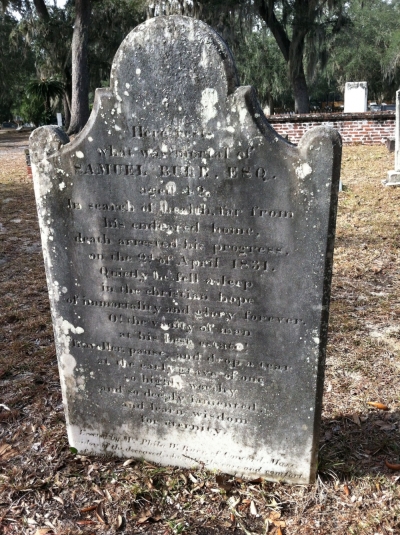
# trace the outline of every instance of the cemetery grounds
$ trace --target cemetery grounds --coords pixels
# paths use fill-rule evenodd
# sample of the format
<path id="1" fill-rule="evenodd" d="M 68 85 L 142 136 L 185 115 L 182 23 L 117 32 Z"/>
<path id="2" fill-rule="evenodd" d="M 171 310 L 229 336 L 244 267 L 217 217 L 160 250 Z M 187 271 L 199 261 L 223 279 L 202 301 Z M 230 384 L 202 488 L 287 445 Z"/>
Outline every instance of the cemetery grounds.
<path id="1" fill-rule="evenodd" d="M 342 172 L 344 191 L 340 192 L 330 312 L 330 324 L 317 483 L 309 486 L 267 482 L 262 479 L 248 482 L 222 474 L 195 468 L 189 470 L 157 466 L 143 461 L 81 456 L 70 450 L 67 439 L 32 182 L 27 176 L 23 149 L 28 146 L 28 135 L 0 131 L 0 316 L 0 535 L 149 534 L 170 535 L 182 533 L 202 535 L 274 534 L 279 535 L 325 534 L 382 535 L 400 534 L 400 188 L 384 188 L 380 182 L 394 166 L 394 157 L 384 147 L 344 146 Z"/>

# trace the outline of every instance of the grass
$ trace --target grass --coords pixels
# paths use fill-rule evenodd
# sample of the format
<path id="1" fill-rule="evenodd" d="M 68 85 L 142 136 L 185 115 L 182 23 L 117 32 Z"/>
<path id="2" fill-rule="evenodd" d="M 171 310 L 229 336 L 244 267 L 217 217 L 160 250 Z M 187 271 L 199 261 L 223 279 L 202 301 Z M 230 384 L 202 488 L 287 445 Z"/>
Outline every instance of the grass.
<path id="1" fill-rule="evenodd" d="M 7 147 L 0 135 L 0 265 L 1 305 L 0 401 L 0 533 L 7 535 L 141 534 L 171 535 L 178 533 L 203 535 L 244 534 L 342 534 L 383 535 L 400 533 L 400 472 L 390 470 L 384 462 L 400 463 L 399 411 L 400 331 L 399 189 L 383 188 L 381 181 L 393 166 L 393 158 L 384 147 L 344 147 L 342 175 L 345 190 L 340 194 L 322 425 L 317 484 L 310 486 L 288 485 L 261 480 L 249 482 L 202 470 L 183 470 L 172 467 L 159 467 L 143 461 L 81 456 L 71 452 L 67 442 L 65 425 L 32 185 L 27 179 L 23 152 Z M 368 405 L 369 400 L 387 404 L 391 410 L 382 411 Z"/>

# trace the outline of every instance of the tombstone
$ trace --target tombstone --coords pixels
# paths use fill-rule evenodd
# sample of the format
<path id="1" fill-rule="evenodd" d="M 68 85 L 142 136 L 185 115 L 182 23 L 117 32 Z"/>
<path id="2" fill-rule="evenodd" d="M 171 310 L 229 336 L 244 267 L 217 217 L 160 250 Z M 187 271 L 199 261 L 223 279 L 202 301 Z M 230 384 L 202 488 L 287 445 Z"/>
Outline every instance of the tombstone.
<path id="1" fill-rule="evenodd" d="M 259 477 L 305 484 L 315 479 L 323 380 L 341 144 L 338 132 L 322 126 L 308 132 L 297 147 L 284 141 L 268 124 L 251 87 L 239 87 L 232 56 L 222 38 L 203 22 L 179 16 L 153 18 L 133 30 L 118 49 L 112 68 L 110 89 L 97 89 L 92 115 L 83 131 L 72 141 L 57 127 L 41 127 L 32 134 L 31 147 L 36 195 L 70 445 L 83 454 L 107 454 L 184 467 L 200 466 L 247 478 Z"/>
<path id="2" fill-rule="evenodd" d="M 386 138 L 385 141 L 385 145 L 388 151 L 391 152 L 395 152 L 395 138 Z"/>
<path id="3" fill-rule="evenodd" d="M 348 82 L 345 84 L 344 107 L 344 113 L 353 113 L 366 112 L 367 110 L 368 87 L 367 82 Z"/>
<path id="4" fill-rule="evenodd" d="M 396 93 L 396 112 L 395 135 L 395 145 L 394 149 L 395 155 L 395 169 L 388 172 L 387 179 L 381 182 L 386 186 L 400 186 L 400 89 Z"/>

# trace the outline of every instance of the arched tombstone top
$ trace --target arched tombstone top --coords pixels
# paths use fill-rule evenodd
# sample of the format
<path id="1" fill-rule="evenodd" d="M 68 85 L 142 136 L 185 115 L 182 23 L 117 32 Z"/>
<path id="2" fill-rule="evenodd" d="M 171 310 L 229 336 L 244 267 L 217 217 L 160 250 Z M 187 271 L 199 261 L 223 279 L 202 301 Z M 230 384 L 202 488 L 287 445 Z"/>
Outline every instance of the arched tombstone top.
<path id="1" fill-rule="evenodd" d="M 30 147 L 35 188 L 70 444 L 83 453 L 105 453 L 142 458 L 166 465 L 193 466 L 193 462 L 239 476 L 307 483 L 315 478 L 322 391 L 341 144 L 339 135 L 329 128 L 318 128 L 306 133 L 298 147 L 286 142 L 269 126 L 251 87 L 238 87 L 233 60 L 223 40 L 203 22 L 179 16 L 151 19 L 131 32 L 119 49 L 113 62 L 111 88 L 97 90 L 92 114 L 84 130 L 71 141 L 57 128 L 45 127 L 33 131 Z"/>
<path id="2" fill-rule="evenodd" d="M 148 107 L 161 127 L 172 122 L 178 125 L 201 124 L 205 128 L 213 128 L 224 113 L 226 99 L 239 85 L 236 71 L 230 51 L 219 35 L 203 22 L 187 17 L 174 16 L 150 19 L 131 32 L 123 42 L 116 54 L 111 71 L 111 87 L 127 117 L 137 120 L 147 119 Z"/>

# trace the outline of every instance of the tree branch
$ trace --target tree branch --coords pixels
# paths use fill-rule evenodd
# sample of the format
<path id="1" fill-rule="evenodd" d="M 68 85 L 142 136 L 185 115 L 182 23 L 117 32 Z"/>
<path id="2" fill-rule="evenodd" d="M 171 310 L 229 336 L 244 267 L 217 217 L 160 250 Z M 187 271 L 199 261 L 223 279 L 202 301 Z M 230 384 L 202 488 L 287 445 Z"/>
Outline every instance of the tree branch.
<path id="1" fill-rule="evenodd" d="M 36 11 L 40 19 L 41 19 L 46 22 L 50 21 L 50 16 L 45 3 L 44 0 L 33 0 L 35 5 Z"/>
<path id="2" fill-rule="evenodd" d="M 274 0 L 262 0 L 259 5 L 259 13 L 261 17 L 265 22 L 271 31 L 283 55 L 286 62 L 288 62 L 290 55 L 290 41 L 284 28 L 278 20 L 275 15 L 274 10 Z"/>

